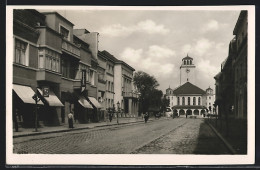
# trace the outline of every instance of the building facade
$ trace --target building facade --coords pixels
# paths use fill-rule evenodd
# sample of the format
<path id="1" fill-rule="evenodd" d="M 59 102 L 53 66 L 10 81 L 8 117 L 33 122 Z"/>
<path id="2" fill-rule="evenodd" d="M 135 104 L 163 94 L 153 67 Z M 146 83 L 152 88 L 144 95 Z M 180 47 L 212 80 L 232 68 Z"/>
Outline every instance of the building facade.
<path id="1" fill-rule="evenodd" d="M 14 30 L 13 34 L 14 40 L 13 75 L 13 108 L 14 114 L 19 114 L 19 120 L 23 126 L 34 127 L 35 115 L 35 102 L 31 97 L 36 93 L 41 100 L 37 109 L 38 115 L 39 125 L 43 126 L 54 125 L 58 125 L 67 122 L 67 116 L 69 112 L 73 112 L 76 120 L 83 122 L 95 122 L 100 120 L 100 116 L 99 111 L 101 107 L 97 100 L 97 69 L 98 67 L 97 56 L 93 56 L 93 54 L 88 43 L 73 34 L 73 24 L 56 12 L 50 12 L 40 13 L 35 10 L 14 10 L 13 26 Z M 43 96 L 47 90 L 49 96 Z M 25 92 L 20 91 L 24 88 Z"/>
<path id="2" fill-rule="evenodd" d="M 238 20 L 234 29 L 233 33 L 235 36 L 235 40 L 237 52 L 233 61 L 234 74 L 235 80 L 235 95 L 234 112 L 236 117 L 238 118 L 247 119 L 247 67 L 247 58 L 248 60 L 247 54 L 248 42 L 247 44 L 248 38 L 248 15 L 247 11 L 241 11 Z"/>
<path id="3" fill-rule="evenodd" d="M 114 81 L 114 87 L 115 91 L 114 102 L 115 106 L 119 106 L 121 110 L 125 113 L 119 116 L 124 116 L 137 117 L 138 115 L 138 97 L 139 97 L 136 91 L 134 91 L 133 80 L 133 72 L 136 70 L 124 62 L 118 59 L 115 63 L 114 72 L 115 70 Z"/>
<path id="4" fill-rule="evenodd" d="M 182 84 L 174 89 L 171 89 L 170 87 L 166 89 L 166 98 L 170 101 L 169 105 L 173 110 L 174 114 L 178 114 L 180 116 L 184 116 L 195 115 L 203 117 L 205 117 L 207 113 L 207 109 L 211 106 L 213 111 L 213 105 L 215 100 L 215 96 L 213 92 L 213 89 L 209 88 L 205 90 L 203 90 L 192 83 L 196 83 L 196 67 L 193 62 L 193 58 L 192 58 L 187 55 L 187 56 L 182 59 L 182 63 L 180 67 L 180 84 Z"/>

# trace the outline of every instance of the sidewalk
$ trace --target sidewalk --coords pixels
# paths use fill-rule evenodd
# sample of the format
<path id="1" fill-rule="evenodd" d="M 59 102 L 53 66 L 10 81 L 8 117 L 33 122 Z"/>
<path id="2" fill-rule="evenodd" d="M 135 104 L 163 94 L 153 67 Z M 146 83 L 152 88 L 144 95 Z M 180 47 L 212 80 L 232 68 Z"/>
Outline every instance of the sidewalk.
<path id="1" fill-rule="evenodd" d="M 71 129 L 69 128 L 67 123 L 63 124 L 59 126 L 55 126 L 51 127 L 52 126 L 47 126 L 39 128 L 37 132 L 35 132 L 35 128 L 19 128 L 19 130 L 17 133 L 13 128 L 13 136 L 14 138 L 27 136 L 31 136 L 44 134 L 53 133 L 70 131 L 77 130 L 88 129 L 98 127 L 110 126 L 117 125 L 117 119 L 115 118 L 111 121 L 113 122 L 109 122 L 109 120 L 96 123 L 91 123 L 81 124 L 77 122 L 73 124 L 75 128 Z M 138 122 L 142 122 L 144 121 L 141 117 L 133 118 L 135 117 L 131 117 L 129 118 L 119 118 L 119 125 L 122 124 L 126 124 Z M 148 120 L 149 121 L 153 121 L 154 119 L 153 117 Z"/>

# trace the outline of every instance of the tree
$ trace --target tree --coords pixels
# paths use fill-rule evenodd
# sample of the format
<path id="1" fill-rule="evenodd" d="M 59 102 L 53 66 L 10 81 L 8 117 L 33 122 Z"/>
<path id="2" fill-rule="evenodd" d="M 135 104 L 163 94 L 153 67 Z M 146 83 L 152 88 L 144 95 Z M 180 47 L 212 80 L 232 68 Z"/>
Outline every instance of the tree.
<path id="1" fill-rule="evenodd" d="M 141 109 L 143 113 L 147 112 L 149 107 L 150 103 L 155 103 L 159 99 L 161 100 L 162 95 L 162 91 L 156 89 L 159 85 L 159 84 L 155 78 L 146 73 L 142 71 L 137 71 L 139 72 L 136 72 L 133 79 L 134 83 L 138 90 L 141 94 L 139 99 L 140 99 L 141 106 L 140 110 Z"/>
<path id="2" fill-rule="evenodd" d="M 161 107 L 162 111 L 166 110 L 166 106 L 167 108 L 170 104 L 170 100 L 166 98 L 166 97 L 165 95 L 162 99 L 162 109 Z"/>

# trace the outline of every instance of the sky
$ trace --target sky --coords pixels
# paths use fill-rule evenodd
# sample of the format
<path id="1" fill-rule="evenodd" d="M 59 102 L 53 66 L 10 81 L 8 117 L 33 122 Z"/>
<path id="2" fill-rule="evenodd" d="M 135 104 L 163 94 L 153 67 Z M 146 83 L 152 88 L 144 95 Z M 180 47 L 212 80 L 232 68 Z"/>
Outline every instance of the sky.
<path id="1" fill-rule="evenodd" d="M 199 10 L 144 10 L 58 10 L 56 11 L 69 20 L 74 24 L 74 28 L 84 28 L 91 32 L 99 32 L 99 51 L 105 50 L 109 52 L 117 58 L 126 62 L 137 71 L 143 71 L 155 77 L 161 86 L 157 87 L 165 93 L 166 88 L 170 87 L 174 89 L 181 84 L 179 80 L 181 60 L 188 55 L 193 58 L 193 62 L 196 67 L 196 75 L 197 73 L 196 85 L 204 90 L 210 86 L 215 92 L 215 82 L 214 77 L 220 70 L 221 64 L 228 55 L 228 47 L 229 43 L 234 37 L 233 30 L 238 18 L 240 11 L 238 10 L 213 11 Z"/>

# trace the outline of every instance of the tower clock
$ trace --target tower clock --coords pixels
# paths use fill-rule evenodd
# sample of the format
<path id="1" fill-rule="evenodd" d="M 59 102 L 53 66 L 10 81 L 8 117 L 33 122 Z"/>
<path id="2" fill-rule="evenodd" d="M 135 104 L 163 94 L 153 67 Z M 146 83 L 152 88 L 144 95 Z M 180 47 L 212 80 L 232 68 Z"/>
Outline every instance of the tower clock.
<path id="1" fill-rule="evenodd" d="M 187 82 L 189 82 L 195 85 L 196 81 L 195 83 L 196 76 L 195 71 L 195 65 L 193 63 L 193 58 L 191 58 L 191 57 L 187 55 L 187 56 L 182 59 L 182 63 L 180 67 L 180 85 L 182 85 Z"/>

